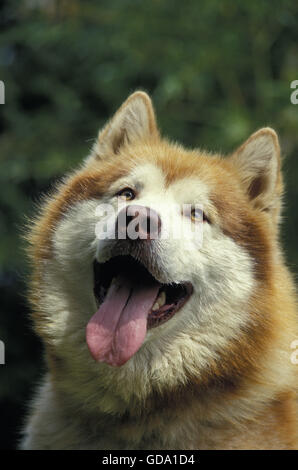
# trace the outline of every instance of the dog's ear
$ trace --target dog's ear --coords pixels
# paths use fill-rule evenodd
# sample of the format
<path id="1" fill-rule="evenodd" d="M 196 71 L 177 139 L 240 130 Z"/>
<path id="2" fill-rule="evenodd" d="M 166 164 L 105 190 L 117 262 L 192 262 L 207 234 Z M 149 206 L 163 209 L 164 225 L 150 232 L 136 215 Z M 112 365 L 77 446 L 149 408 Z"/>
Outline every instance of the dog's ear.
<path id="1" fill-rule="evenodd" d="M 265 211 L 279 211 L 280 201 L 282 193 L 282 181 L 280 167 L 280 148 L 277 135 L 273 129 L 269 128 L 263 128 L 256 132 L 239 148 L 232 154 L 231 159 L 237 169 L 243 184 L 254 206 Z"/>
<path id="2" fill-rule="evenodd" d="M 100 132 L 97 141 L 94 146 L 93 151 L 93 157 L 100 159 L 109 155 L 118 153 L 124 145 L 149 138 L 158 136 L 158 131 L 156 123 L 155 115 L 150 97 L 144 92 L 138 91 L 130 95 L 118 110 L 113 117 Z"/>

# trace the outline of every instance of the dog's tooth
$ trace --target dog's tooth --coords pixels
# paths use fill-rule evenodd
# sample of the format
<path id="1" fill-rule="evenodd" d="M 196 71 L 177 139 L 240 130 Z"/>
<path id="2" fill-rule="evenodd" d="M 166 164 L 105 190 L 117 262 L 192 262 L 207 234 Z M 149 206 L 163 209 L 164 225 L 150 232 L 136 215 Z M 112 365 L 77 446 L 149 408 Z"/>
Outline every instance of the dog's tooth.
<path id="1" fill-rule="evenodd" d="M 166 295 L 164 291 L 162 291 L 159 296 L 157 301 L 158 301 L 160 307 L 161 307 L 165 304 L 166 300 Z"/>
<path id="2" fill-rule="evenodd" d="M 152 311 L 156 311 L 164 305 L 166 300 L 166 296 L 164 291 L 162 291 L 159 295 L 157 299 L 152 308 Z"/>

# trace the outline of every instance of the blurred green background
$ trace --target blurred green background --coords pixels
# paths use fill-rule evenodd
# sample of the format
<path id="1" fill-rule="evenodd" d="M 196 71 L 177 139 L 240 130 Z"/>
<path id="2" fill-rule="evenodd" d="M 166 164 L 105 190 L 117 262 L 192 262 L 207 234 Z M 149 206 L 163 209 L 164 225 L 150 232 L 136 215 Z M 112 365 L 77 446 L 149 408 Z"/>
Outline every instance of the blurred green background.
<path id="1" fill-rule="evenodd" d="M 294 1 L 230 0 L 214 1 L 182 0 L 58 0 L 0 1 L 0 78 L 6 85 L 6 103 L 0 106 L 0 206 L 1 210 L 0 275 L 1 304 L 0 339 L 6 344 L 6 365 L 0 365 L 0 398 L 1 448 L 14 448 L 29 398 L 43 370 L 42 351 L 39 341 L 31 332 L 25 295 L 26 265 L 21 234 L 26 218 L 34 214 L 34 206 L 41 193 L 47 191 L 54 181 L 78 163 L 88 152 L 99 128 L 131 92 L 140 87 L 152 94 L 160 126 L 164 134 L 189 146 L 199 146 L 215 151 L 230 152 L 259 127 L 270 125 L 279 133 L 285 160 L 284 167 L 287 186 L 282 237 L 289 266 L 295 274 L 298 270 L 298 251 L 296 245 L 298 222 L 298 106 L 291 103 L 291 82 L 298 78 L 298 3 Z"/>

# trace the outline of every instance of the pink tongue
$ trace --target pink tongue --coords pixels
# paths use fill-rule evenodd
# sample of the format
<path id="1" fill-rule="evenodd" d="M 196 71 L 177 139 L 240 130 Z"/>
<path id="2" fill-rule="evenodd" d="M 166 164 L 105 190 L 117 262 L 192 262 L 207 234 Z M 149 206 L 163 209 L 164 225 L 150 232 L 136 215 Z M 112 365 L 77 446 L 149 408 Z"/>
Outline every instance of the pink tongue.
<path id="1" fill-rule="evenodd" d="M 107 363 L 113 366 L 121 366 L 131 358 L 141 346 L 145 338 L 147 329 L 147 316 L 157 296 L 160 285 L 158 283 L 147 286 L 141 286 L 132 281 L 127 280 L 121 276 L 117 276 L 113 281 L 101 306 L 88 322 L 86 330 L 86 339 L 89 350 L 93 358 L 98 361 Z"/>

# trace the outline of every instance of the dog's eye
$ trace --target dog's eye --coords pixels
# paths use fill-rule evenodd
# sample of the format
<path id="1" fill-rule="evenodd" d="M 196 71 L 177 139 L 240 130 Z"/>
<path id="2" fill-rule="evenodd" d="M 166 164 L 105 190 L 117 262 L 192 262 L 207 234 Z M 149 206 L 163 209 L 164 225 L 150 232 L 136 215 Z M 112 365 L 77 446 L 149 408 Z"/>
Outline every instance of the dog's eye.
<path id="1" fill-rule="evenodd" d="M 193 208 L 191 211 L 191 220 L 194 222 L 198 222 L 202 221 L 205 222 L 209 222 L 209 220 L 203 210 L 199 208 Z"/>
<path id="2" fill-rule="evenodd" d="M 121 190 L 117 193 L 117 196 L 122 198 L 126 200 L 133 200 L 136 196 L 136 195 L 133 189 L 129 188 L 125 188 Z"/>

